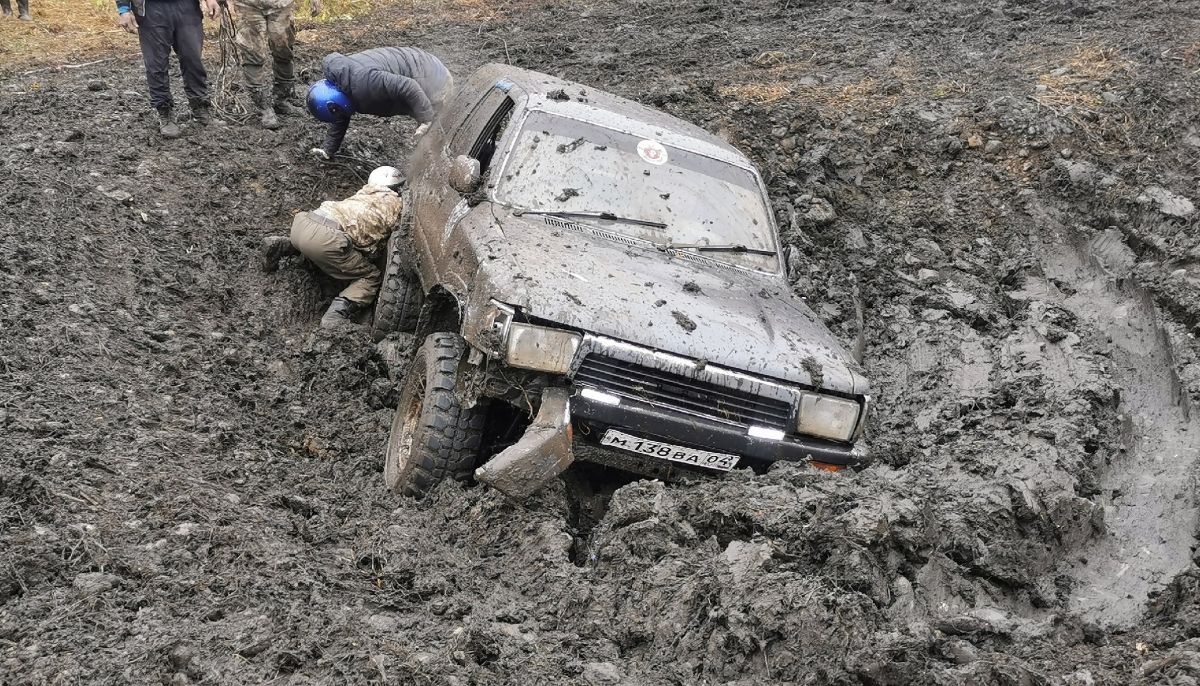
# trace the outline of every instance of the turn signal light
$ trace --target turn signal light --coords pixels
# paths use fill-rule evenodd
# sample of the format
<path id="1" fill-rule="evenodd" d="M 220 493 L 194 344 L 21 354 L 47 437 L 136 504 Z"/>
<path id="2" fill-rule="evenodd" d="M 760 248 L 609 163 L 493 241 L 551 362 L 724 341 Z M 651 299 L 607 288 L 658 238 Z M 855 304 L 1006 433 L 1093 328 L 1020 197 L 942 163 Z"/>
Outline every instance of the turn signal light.
<path id="1" fill-rule="evenodd" d="M 810 461 L 810 466 L 819 470 L 831 472 L 839 472 L 845 470 L 847 466 L 815 461 Z"/>

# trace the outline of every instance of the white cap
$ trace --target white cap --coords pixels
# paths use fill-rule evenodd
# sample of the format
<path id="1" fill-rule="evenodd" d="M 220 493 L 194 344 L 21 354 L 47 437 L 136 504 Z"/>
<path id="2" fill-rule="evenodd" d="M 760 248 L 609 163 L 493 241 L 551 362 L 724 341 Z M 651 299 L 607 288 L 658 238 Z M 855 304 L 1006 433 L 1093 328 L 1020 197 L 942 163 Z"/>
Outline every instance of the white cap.
<path id="1" fill-rule="evenodd" d="M 382 166 L 372 171 L 368 178 L 367 184 L 371 185 L 387 187 L 393 187 L 399 185 L 404 181 L 404 177 L 396 168 L 389 166 Z"/>

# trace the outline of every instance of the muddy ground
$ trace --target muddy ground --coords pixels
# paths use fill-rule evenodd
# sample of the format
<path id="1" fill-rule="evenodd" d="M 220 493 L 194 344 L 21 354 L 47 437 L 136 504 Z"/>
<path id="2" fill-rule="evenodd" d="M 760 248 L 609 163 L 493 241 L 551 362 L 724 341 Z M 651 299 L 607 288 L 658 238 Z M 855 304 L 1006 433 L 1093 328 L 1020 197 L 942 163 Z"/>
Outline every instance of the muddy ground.
<path id="1" fill-rule="evenodd" d="M 410 126 L 360 121 L 339 164 L 319 166 L 304 156 L 320 127 L 297 117 L 275 134 L 231 123 L 164 143 L 151 134 L 139 64 L 125 57 L 81 68 L 26 73 L 10 63 L 0 91 L 0 683 L 536 683 L 1195 684 L 1200 677 L 1200 569 L 1195 565 L 1197 420 L 1191 409 L 1200 396 L 1200 212 L 1200 4 L 1193 2 L 817 2 L 691 0 L 446 6 L 445 15 L 408 17 L 409 4 L 308 36 L 300 57 L 311 70 L 325 50 L 409 43 L 441 52 L 459 75 L 488 60 L 510 61 L 625 94 L 719 132 L 761 164 L 794 257 L 793 286 L 848 344 L 865 328 L 865 364 L 878 391 L 870 436 L 877 463 L 860 473 L 831 475 L 793 467 L 670 486 L 642 480 L 619 488 L 606 507 L 575 479 L 524 508 L 480 488 L 447 487 L 416 504 L 381 489 L 381 452 L 395 396 L 387 365 L 362 332 L 330 337 L 313 329 L 334 288 L 297 261 L 268 276 L 254 267 L 259 238 L 287 229 L 292 212 L 351 192 L 375 163 L 403 160 Z"/>

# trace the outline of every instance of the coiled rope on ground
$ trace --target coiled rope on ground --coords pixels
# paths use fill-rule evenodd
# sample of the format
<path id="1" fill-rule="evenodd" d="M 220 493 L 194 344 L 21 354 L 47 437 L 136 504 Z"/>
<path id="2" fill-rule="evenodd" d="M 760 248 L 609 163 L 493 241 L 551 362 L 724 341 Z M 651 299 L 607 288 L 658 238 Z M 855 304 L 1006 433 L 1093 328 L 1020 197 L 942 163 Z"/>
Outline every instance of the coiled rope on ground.
<path id="1" fill-rule="evenodd" d="M 222 3 L 220 25 L 218 33 L 219 59 L 219 67 L 213 85 L 213 107 L 217 114 L 227 122 L 242 124 L 248 123 L 254 117 L 254 112 L 238 95 L 242 90 L 240 85 L 242 69 L 239 49 L 236 42 L 236 28 L 233 15 L 227 3 Z"/>

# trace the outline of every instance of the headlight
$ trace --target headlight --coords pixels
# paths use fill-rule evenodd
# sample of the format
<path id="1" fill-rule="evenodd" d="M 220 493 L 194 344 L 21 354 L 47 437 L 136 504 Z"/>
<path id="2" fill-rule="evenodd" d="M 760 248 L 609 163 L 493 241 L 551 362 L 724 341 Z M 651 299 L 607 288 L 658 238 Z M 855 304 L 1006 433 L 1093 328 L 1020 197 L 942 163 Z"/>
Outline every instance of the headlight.
<path id="1" fill-rule="evenodd" d="M 564 374 L 568 372 L 582 339 L 580 335 L 568 331 L 514 322 L 510 324 L 506 348 L 506 361 L 511 366 L 560 374 Z"/>
<path id="2" fill-rule="evenodd" d="M 841 441 L 851 441 L 859 419 L 860 407 L 857 401 L 809 393 L 803 393 L 801 397 L 797 429 L 799 433 Z"/>

